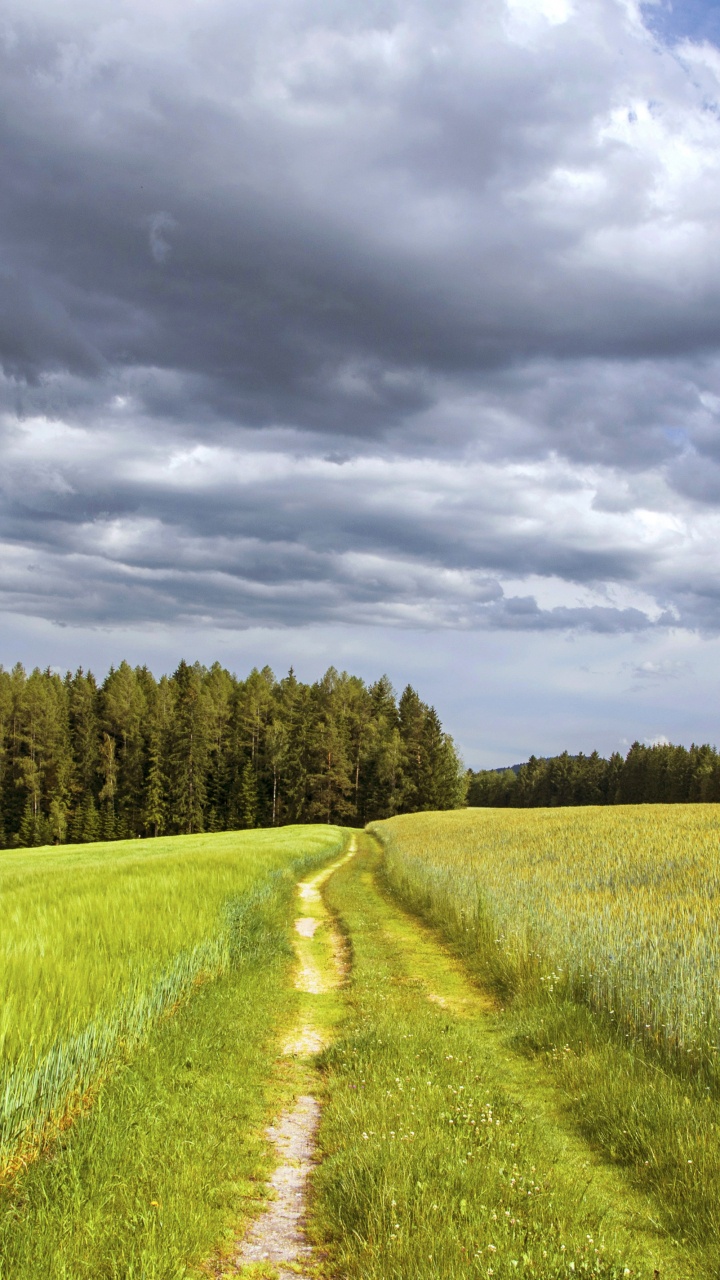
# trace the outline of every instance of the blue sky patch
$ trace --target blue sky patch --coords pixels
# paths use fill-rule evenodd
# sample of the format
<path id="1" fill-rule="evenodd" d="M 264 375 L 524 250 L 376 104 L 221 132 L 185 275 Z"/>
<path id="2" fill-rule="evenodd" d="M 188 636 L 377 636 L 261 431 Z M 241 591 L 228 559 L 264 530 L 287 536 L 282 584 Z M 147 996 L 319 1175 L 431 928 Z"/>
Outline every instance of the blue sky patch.
<path id="1" fill-rule="evenodd" d="M 661 3 L 648 3 L 641 6 L 648 26 L 663 40 L 672 43 L 685 39 L 701 42 L 707 40 L 720 45 L 720 3 L 703 0 L 678 0 L 674 3 L 668 0 Z"/>

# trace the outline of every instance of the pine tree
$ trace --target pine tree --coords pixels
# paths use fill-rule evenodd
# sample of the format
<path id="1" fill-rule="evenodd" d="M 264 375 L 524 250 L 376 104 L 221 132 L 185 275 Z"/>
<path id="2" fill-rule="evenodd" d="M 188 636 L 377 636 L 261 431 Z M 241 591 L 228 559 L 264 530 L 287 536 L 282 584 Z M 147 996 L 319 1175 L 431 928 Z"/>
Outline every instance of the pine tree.
<path id="1" fill-rule="evenodd" d="M 117 822 L 115 802 L 116 798 L 118 778 L 118 765 L 115 740 L 106 731 L 102 737 L 99 749 L 99 760 L 98 769 L 103 781 L 98 797 L 101 807 L 100 833 L 103 840 L 110 840 L 115 838 L 117 827 Z"/>
<path id="2" fill-rule="evenodd" d="M 115 840 L 117 833 L 117 820 L 113 802 L 109 799 L 105 799 L 102 803 L 99 818 L 99 835 L 101 840 L 106 841 Z"/>
<path id="3" fill-rule="evenodd" d="M 35 806 L 32 796 L 28 796 L 20 826 L 18 843 L 23 849 L 41 845 L 45 842 L 42 837 L 42 815 Z"/>
<path id="4" fill-rule="evenodd" d="M 143 813 L 143 823 L 146 830 L 154 837 L 162 835 L 165 830 L 167 818 L 167 799 L 168 781 L 164 767 L 163 741 L 159 731 L 154 729 L 150 737 L 148 753 L 148 769 L 145 790 L 145 801 Z"/>
<path id="5" fill-rule="evenodd" d="M 398 709 L 399 730 L 403 748 L 401 787 L 401 796 L 398 808 L 400 812 L 415 812 L 423 808 L 423 788 L 425 781 L 425 774 L 423 758 L 423 736 L 428 708 L 421 700 L 414 689 L 408 684 L 401 695 Z"/>
<path id="6" fill-rule="evenodd" d="M 17 663 L 10 672 L 8 686 L 9 702 L 6 747 L 6 765 L 5 806 L 4 822 L 7 837 L 11 843 L 19 843 L 19 831 L 26 804 L 26 793 L 21 762 L 23 751 L 23 727 L 26 711 L 26 687 L 27 679 L 25 670 L 21 663 Z"/>
<path id="7" fill-rule="evenodd" d="M 248 760 L 243 770 L 239 798 L 240 825 L 242 829 L 253 828 L 257 825 L 258 800 L 256 775 L 252 762 Z"/>
<path id="8" fill-rule="evenodd" d="M 182 660 L 172 678 L 175 695 L 175 708 L 169 735 L 169 778 L 170 790 L 169 805 L 172 825 L 179 833 L 190 834 L 204 830 L 204 814 L 209 722 L 208 710 L 202 687 L 202 671 L 198 663 L 191 667 Z"/>
<path id="9" fill-rule="evenodd" d="M 87 792 L 76 810 L 70 828 L 70 838 L 73 843 L 81 843 L 94 842 L 100 840 L 100 824 L 98 812 L 92 793 Z"/>
<path id="10" fill-rule="evenodd" d="M 434 708 L 430 706 L 424 717 L 420 747 L 420 764 L 418 772 L 418 787 L 416 801 L 419 809 L 426 811 L 445 810 L 459 807 L 464 803 L 466 791 L 465 771 L 457 755 L 452 739 L 444 733 L 438 716 Z"/>
<path id="11" fill-rule="evenodd" d="M 348 728 L 344 702 L 344 680 L 332 666 L 312 689 L 310 755 L 307 782 L 308 796 L 307 815 L 328 823 L 341 822 L 353 813 L 352 793 L 353 789 Z"/>
<path id="12" fill-rule="evenodd" d="M 102 729 L 116 743 L 117 774 L 114 804 L 116 819 L 116 832 L 119 837 L 137 835 L 142 826 L 144 803 L 144 785 L 146 766 L 146 745 L 144 727 L 147 721 L 147 691 L 149 674 L 145 668 L 134 669 L 124 660 L 117 669 L 111 669 L 101 689 Z"/>
<path id="13" fill-rule="evenodd" d="M 95 800 L 90 792 L 85 797 L 80 808 L 79 840 L 84 843 L 92 843 L 100 840 L 100 822 Z"/>
<path id="14" fill-rule="evenodd" d="M 145 832 L 156 838 L 166 832 L 168 821 L 169 788 L 168 767 L 169 733 L 174 713 L 175 698 L 173 686 L 167 677 L 163 675 L 149 699 L 148 722 L 147 770 L 144 789 L 143 825 Z"/>
<path id="15" fill-rule="evenodd" d="M 314 712 L 310 687 L 299 683 L 291 667 L 287 676 L 278 683 L 273 691 L 273 705 L 271 711 L 271 721 L 282 726 L 284 734 L 281 759 L 278 763 L 275 781 L 275 825 L 285 822 L 301 822 L 306 821 L 311 760 L 312 720 Z M 272 816 L 272 800 L 270 810 Z"/>
<path id="16" fill-rule="evenodd" d="M 403 748 L 399 730 L 399 717 L 393 688 L 387 676 L 383 676 L 370 689 L 370 717 L 366 732 L 366 745 L 358 806 L 358 820 L 362 823 L 392 816 L 397 810 L 401 795 Z"/>
<path id="17" fill-rule="evenodd" d="M 235 697 L 237 682 L 217 661 L 203 677 L 203 687 L 208 713 L 208 756 L 206 780 L 206 801 L 207 815 L 206 826 L 209 831 L 223 830 L 227 824 L 231 784 L 231 720 Z"/>
<path id="18" fill-rule="evenodd" d="M 74 767 L 72 783 L 72 806 L 77 807 L 86 793 L 96 794 L 98 786 L 99 748 L 100 735 L 98 718 L 99 698 L 97 686 L 92 673 L 85 674 L 80 666 L 73 677 L 68 673 L 65 682 Z"/>

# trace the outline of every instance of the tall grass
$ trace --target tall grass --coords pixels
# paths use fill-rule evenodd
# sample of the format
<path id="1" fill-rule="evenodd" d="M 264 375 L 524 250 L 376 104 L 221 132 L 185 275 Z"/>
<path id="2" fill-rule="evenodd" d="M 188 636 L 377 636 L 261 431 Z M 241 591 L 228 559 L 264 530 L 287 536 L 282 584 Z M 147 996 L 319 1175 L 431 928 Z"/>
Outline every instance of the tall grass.
<path id="1" fill-rule="evenodd" d="M 386 849 L 388 881 L 405 899 L 431 916 L 465 946 L 485 979 L 505 998 L 543 988 L 552 998 L 582 1001 L 616 1022 L 624 1037 L 654 1050 L 680 1071 L 701 1072 L 711 1085 L 720 1088 L 720 1004 L 717 987 L 720 964 L 720 940 L 717 924 L 720 901 L 720 805 L 664 805 L 548 810 L 471 810 L 401 817 L 372 825 Z"/>
<path id="2" fill-rule="evenodd" d="M 185 996 L 201 975 L 219 975 L 246 949 L 259 945 L 256 935 L 262 904 L 278 890 L 278 880 L 296 877 L 328 857 L 342 845 L 343 833 L 337 828 L 303 826 L 273 830 L 123 842 L 59 849 L 0 852 L 0 1170 L 11 1168 L 17 1153 L 37 1145 L 49 1126 L 95 1083 L 119 1053 L 128 1054 L 161 1014 Z"/>
<path id="3" fill-rule="evenodd" d="M 385 846 L 387 881 L 402 901 L 444 931 L 476 976 L 501 999 L 506 1043 L 534 1056 L 559 1086 L 562 1103 L 580 1131 L 610 1160 L 626 1167 L 635 1185 L 656 1195 L 667 1231 L 704 1249 L 709 1263 L 705 1274 L 720 1274 L 720 1029 L 718 908 L 720 808 L 700 805 L 500 811 L 480 810 L 396 818 L 372 828 Z"/>

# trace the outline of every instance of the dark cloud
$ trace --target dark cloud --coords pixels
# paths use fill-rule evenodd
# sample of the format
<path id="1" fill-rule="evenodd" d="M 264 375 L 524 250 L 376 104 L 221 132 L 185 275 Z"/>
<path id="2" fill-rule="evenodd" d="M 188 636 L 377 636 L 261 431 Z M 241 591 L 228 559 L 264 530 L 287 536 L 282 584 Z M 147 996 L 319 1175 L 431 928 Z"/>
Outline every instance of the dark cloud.
<path id="1" fill-rule="evenodd" d="M 400 626 L 616 633 L 681 625 L 713 632 L 720 620 L 706 565 L 717 534 L 720 385 L 720 262 L 713 250 L 717 212 L 720 54 L 708 46 L 665 46 L 650 33 L 632 1 L 490 0 L 481 9 L 467 1 L 391 0 L 338 6 L 322 1 L 119 7 L 10 4 L 0 45 L 0 316 L 3 599 L 12 611 L 76 624 L 206 620 L 220 627 L 305 625 L 314 619 Z"/>

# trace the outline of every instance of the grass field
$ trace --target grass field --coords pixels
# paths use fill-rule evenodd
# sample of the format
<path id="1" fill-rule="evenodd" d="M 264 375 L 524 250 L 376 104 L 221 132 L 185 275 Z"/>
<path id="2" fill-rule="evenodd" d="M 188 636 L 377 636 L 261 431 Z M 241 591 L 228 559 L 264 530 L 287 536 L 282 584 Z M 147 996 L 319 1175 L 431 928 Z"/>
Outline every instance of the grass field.
<path id="1" fill-rule="evenodd" d="M 508 1042 L 503 1017 L 435 938 L 377 888 L 382 858 L 366 837 L 362 853 L 330 880 L 326 896 L 349 933 L 354 955 L 348 1018 L 325 1060 L 328 1096 L 320 1136 L 323 1159 L 315 1179 L 314 1229 L 328 1251 L 327 1275 L 355 1280 L 459 1280 L 463 1277 L 540 1277 L 544 1280 L 572 1280 L 572 1276 L 666 1278 L 680 1280 L 703 1273 L 686 1249 L 657 1224 L 658 1208 L 652 1196 L 634 1191 L 623 1174 L 597 1156 L 563 1115 L 560 1092 L 546 1080 L 542 1067 L 516 1052 Z"/>
<path id="2" fill-rule="evenodd" d="M 504 1006 L 507 1035 L 558 1081 L 579 1131 L 631 1175 L 635 1184 L 657 1194 L 666 1230 L 705 1249 L 709 1275 L 720 1269 L 720 1076 L 718 1070 L 720 1011 L 717 990 L 720 944 L 717 927 L 720 811 L 716 805 L 527 810 L 474 810 L 400 817 L 373 827 L 385 847 L 387 883 L 402 902 L 440 928 L 482 985 Z"/>
<path id="3" fill-rule="evenodd" d="M 185 996 L 199 977 L 220 974 L 246 950 L 261 948 L 264 909 L 289 895 L 299 874 L 329 858 L 345 838 L 337 827 L 303 827 L 0 853 L 0 1172 L 35 1144 L 116 1060 L 125 1059 L 161 1014 Z"/>

